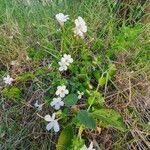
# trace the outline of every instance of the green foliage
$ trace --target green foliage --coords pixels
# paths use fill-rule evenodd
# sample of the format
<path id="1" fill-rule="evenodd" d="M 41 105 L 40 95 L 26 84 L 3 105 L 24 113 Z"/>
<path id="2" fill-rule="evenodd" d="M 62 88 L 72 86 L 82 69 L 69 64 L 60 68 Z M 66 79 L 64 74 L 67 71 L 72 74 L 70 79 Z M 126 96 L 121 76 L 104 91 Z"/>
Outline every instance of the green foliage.
<path id="1" fill-rule="evenodd" d="M 11 99 L 15 101 L 20 101 L 21 100 L 21 96 L 22 94 L 21 89 L 20 89 L 16 87 L 9 87 L 2 90 L 3 95 L 9 99 Z"/>
<path id="2" fill-rule="evenodd" d="M 71 148 L 73 148 L 70 150 L 79 150 L 84 144 L 84 140 L 82 139 L 80 139 L 76 137 L 74 137 L 72 141 L 73 141 Z"/>
<path id="3" fill-rule="evenodd" d="M 68 105 L 68 107 L 76 104 L 78 100 L 78 98 L 76 94 L 70 94 L 64 98 L 64 102 L 67 107 Z"/>
<path id="4" fill-rule="evenodd" d="M 138 37 L 140 34 L 142 30 L 141 26 L 130 27 L 124 26 L 123 26 L 118 33 L 114 39 L 116 41 L 113 41 L 112 46 L 113 44 L 113 49 L 116 49 L 120 51 L 121 50 L 125 50 L 135 46 L 132 45 L 136 43 L 134 42 L 136 42 Z"/>
<path id="5" fill-rule="evenodd" d="M 85 110 L 81 110 L 79 111 L 77 116 L 81 124 L 82 124 L 87 128 L 95 129 L 96 127 L 96 122 L 92 116 L 91 117 L 90 113 Z"/>
<path id="6" fill-rule="evenodd" d="M 36 61 L 43 60 L 41 59 L 45 58 L 47 53 L 43 50 L 41 49 L 36 50 L 32 49 L 28 49 L 28 53 L 29 57 Z"/>
<path id="7" fill-rule="evenodd" d="M 36 77 L 35 76 L 32 72 L 27 72 L 20 75 L 21 76 L 16 77 L 16 81 L 23 82 L 28 80 L 32 80 Z"/>
<path id="8" fill-rule="evenodd" d="M 109 127 L 113 127 L 119 130 L 124 131 L 126 130 L 125 125 L 123 121 L 123 119 L 121 115 L 116 111 L 112 109 L 108 109 L 104 108 L 103 109 L 97 110 L 93 112 L 92 111 L 92 115 L 94 118 L 99 120 L 101 124 L 102 125 L 107 128 Z"/>
<path id="9" fill-rule="evenodd" d="M 56 147 L 56 150 L 69 150 L 69 148 L 72 144 L 72 140 L 74 135 L 72 126 L 68 125 L 70 126 L 65 127 L 60 134 L 58 140 Z"/>
<path id="10" fill-rule="evenodd" d="M 93 91 L 89 91 L 90 95 L 88 99 L 88 102 L 89 106 L 92 102 L 93 105 L 99 106 L 103 106 L 104 102 L 105 102 L 104 97 L 99 93 L 101 92 Z"/>

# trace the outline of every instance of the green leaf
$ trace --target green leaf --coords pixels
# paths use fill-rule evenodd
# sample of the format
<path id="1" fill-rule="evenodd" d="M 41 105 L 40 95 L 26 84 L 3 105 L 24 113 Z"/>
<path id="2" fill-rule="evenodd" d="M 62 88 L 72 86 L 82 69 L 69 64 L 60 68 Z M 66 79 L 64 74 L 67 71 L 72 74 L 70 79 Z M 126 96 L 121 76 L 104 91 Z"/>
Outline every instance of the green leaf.
<path id="1" fill-rule="evenodd" d="M 72 126 L 67 126 L 67 127 L 63 129 L 58 139 L 58 142 L 56 146 L 56 150 L 66 150 L 72 145 L 72 141 L 74 134 L 73 135 L 73 130 Z"/>
<path id="2" fill-rule="evenodd" d="M 106 81 L 106 77 L 101 77 L 98 81 L 99 85 L 103 87 L 106 83 L 107 79 Z"/>
<path id="3" fill-rule="evenodd" d="M 85 127 L 93 129 L 97 128 L 96 127 L 96 122 L 92 116 L 91 116 L 89 112 L 88 114 L 88 112 L 84 110 L 80 110 L 77 117 L 78 117 L 79 121 L 84 125 L 85 125 Z"/>
<path id="4" fill-rule="evenodd" d="M 99 119 L 101 122 L 103 126 L 107 128 L 108 127 L 113 127 L 119 130 L 124 131 L 125 131 L 126 127 L 125 129 L 125 124 L 124 124 L 122 116 L 116 111 L 112 109 L 99 109 L 101 110 L 97 110 L 92 113 L 92 114 L 95 119 Z"/>
<path id="5" fill-rule="evenodd" d="M 65 97 L 64 102 L 66 106 L 71 106 L 76 104 L 78 100 L 78 98 L 76 94 L 69 94 L 69 95 Z"/>

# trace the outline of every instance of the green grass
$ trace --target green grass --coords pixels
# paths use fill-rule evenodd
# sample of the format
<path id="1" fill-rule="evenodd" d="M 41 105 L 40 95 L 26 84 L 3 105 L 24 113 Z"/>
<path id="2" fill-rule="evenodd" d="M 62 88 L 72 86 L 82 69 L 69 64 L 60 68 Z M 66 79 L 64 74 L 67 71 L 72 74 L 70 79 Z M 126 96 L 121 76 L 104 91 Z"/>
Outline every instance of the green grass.
<path id="1" fill-rule="evenodd" d="M 148 104 L 150 81 L 150 50 L 149 25 L 141 21 L 144 15 L 144 8 L 146 4 L 135 1 L 129 3 L 118 3 L 114 0 L 54 0 L 49 4 L 43 6 L 40 1 L 35 0 L 29 5 L 20 0 L 0 0 L 0 102 L 0 149 L 8 150 L 15 149 L 23 150 L 28 149 L 35 150 L 39 149 L 46 150 L 55 150 L 60 133 L 62 137 L 69 137 L 74 140 L 69 141 L 69 149 L 78 150 L 84 143 L 88 146 L 93 139 L 99 148 L 105 149 L 109 148 L 115 150 L 130 149 L 137 148 L 146 149 L 150 147 L 148 140 L 148 135 L 150 131 L 149 120 Z M 55 111 L 50 107 L 50 103 L 55 95 L 56 87 L 63 84 L 67 85 L 70 92 L 74 94 L 77 90 L 85 91 L 85 97 L 75 105 L 70 108 L 66 107 L 56 114 L 60 118 L 61 130 L 57 135 L 52 132 L 47 132 L 45 128 L 46 123 L 42 117 L 48 114 L 52 114 Z M 84 40 L 75 38 L 73 33 L 74 21 L 78 16 L 82 16 L 87 24 L 88 31 Z M 74 61 L 69 67 L 68 71 L 62 74 L 58 70 L 58 62 L 64 53 L 70 54 Z M 65 23 L 64 31 L 61 31 L 58 23 L 55 18 L 55 15 L 60 12 L 69 15 L 70 20 Z M 96 115 L 96 124 L 98 128 L 93 131 L 94 125 L 89 123 L 93 112 L 101 110 L 104 115 Z M 2 80 L 8 73 L 15 79 L 13 86 L 7 87 Z M 42 112 L 37 112 L 34 106 L 36 99 L 44 105 Z M 66 132 L 66 128 L 70 123 L 73 128 L 73 137 Z M 20 66 L 10 66 L 11 60 L 17 60 Z M 87 116 L 85 117 L 78 115 L 89 108 L 89 113 L 84 112 Z M 121 10 L 128 10 L 125 16 Z M 74 102 L 74 97 L 68 99 Z M 67 142 L 59 139 L 60 143 Z M 52 64 L 50 69 L 49 64 Z"/>

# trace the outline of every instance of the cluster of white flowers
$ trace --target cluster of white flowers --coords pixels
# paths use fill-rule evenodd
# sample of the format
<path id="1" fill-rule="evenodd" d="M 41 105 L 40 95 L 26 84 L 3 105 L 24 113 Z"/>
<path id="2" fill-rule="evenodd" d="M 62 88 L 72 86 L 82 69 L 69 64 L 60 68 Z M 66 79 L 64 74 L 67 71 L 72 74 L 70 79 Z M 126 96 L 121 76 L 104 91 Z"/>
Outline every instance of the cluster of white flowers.
<path id="1" fill-rule="evenodd" d="M 64 103 L 62 99 L 68 94 L 69 94 L 69 92 L 65 85 L 61 85 L 63 86 L 58 86 L 55 94 L 56 94 L 57 97 L 53 98 L 52 102 L 50 104 L 55 110 L 59 110 L 63 105 L 64 107 Z M 75 36 L 79 36 L 83 38 L 85 33 L 87 32 L 87 27 L 85 22 L 82 17 L 78 17 L 75 21 L 76 28 L 75 26 L 74 32 Z M 60 129 L 58 122 L 59 121 L 55 119 L 55 113 L 53 113 L 51 117 L 49 114 L 44 117 L 45 120 L 49 122 L 46 127 L 46 128 L 48 131 L 52 129 L 53 128 L 55 132 L 58 132 Z M 73 58 L 71 58 L 71 55 L 66 54 L 65 53 L 59 62 L 58 61 L 59 67 L 59 71 L 66 71 L 68 67 L 72 62 L 73 64 Z M 56 14 L 55 18 L 59 23 L 61 27 L 63 27 L 65 22 L 70 19 L 68 15 L 64 15 L 63 13 L 58 13 L 60 14 Z M 78 91 L 78 99 L 81 99 L 84 94 L 83 92 Z M 91 150 L 93 149 L 88 149 L 93 147 L 92 146 L 91 144 L 90 146 L 87 150 Z M 35 105 L 39 107 L 39 105 L 37 104 Z M 86 147 L 85 145 L 84 148 Z"/>
<path id="2" fill-rule="evenodd" d="M 61 85 L 63 86 L 58 86 L 55 94 L 57 95 L 55 96 L 59 96 L 57 98 L 53 98 L 53 100 L 50 105 L 53 107 L 55 108 L 53 109 L 59 110 L 63 105 L 64 107 L 64 103 L 62 99 L 63 98 L 69 93 L 69 92 L 66 87 L 65 85 Z M 53 128 L 54 128 L 54 131 L 57 132 L 58 132 L 60 128 L 59 127 L 58 121 L 55 119 L 55 112 L 54 114 L 53 112 L 52 117 L 50 115 L 46 115 L 44 118 L 45 120 L 49 122 L 49 124 L 47 124 L 46 128 L 48 131 Z"/>
<path id="3" fill-rule="evenodd" d="M 58 97 L 57 98 L 53 98 L 53 101 L 51 102 L 51 106 L 55 108 L 57 110 L 59 110 L 61 106 L 64 106 L 64 101 L 63 103 L 62 98 L 64 98 L 69 92 L 66 88 L 66 86 L 64 85 L 60 86 L 58 86 L 57 89 L 56 94 Z"/>
<path id="4" fill-rule="evenodd" d="M 3 78 L 4 83 L 7 85 L 11 85 L 14 80 L 14 79 L 9 76 L 11 75 L 7 75 L 7 76 Z"/>
<path id="5" fill-rule="evenodd" d="M 74 32 L 75 36 L 80 36 L 78 37 L 84 38 L 84 36 L 87 31 L 87 26 L 83 18 L 79 16 L 77 17 L 79 18 L 75 19 L 75 25 Z M 56 16 L 55 16 L 57 20 L 61 26 L 64 26 L 64 24 L 68 19 L 69 21 L 69 15 L 65 15 L 62 13 L 58 13 L 60 14 L 56 14 Z"/>
<path id="6" fill-rule="evenodd" d="M 59 66 L 59 71 L 66 71 L 68 66 L 73 62 L 73 58 L 72 60 L 71 55 L 64 54 L 63 57 L 62 57 L 60 62 L 58 62 L 58 63 L 60 67 Z"/>

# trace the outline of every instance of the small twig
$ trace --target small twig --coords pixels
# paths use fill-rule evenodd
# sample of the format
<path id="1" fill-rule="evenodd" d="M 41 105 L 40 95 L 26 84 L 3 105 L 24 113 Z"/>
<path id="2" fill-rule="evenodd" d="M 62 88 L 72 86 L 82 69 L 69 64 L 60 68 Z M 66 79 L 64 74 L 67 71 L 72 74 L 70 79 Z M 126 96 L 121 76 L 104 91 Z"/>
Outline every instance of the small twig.
<path id="1" fill-rule="evenodd" d="M 38 116 L 43 119 L 44 119 L 44 117 L 37 113 L 37 117 Z"/>

